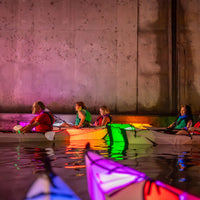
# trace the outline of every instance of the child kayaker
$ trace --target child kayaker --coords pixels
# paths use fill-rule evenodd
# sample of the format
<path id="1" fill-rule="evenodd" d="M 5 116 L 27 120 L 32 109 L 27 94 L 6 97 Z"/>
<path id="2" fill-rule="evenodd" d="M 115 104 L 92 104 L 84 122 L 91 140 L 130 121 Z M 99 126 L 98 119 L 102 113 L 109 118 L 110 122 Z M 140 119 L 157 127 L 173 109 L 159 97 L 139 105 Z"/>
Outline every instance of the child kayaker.
<path id="1" fill-rule="evenodd" d="M 199 115 L 199 121 L 192 127 L 187 128 L 189 129 L 184 129 L 177 132 L 176 134 L 186 135 L 193 134 L 200 134 L 200 113 Z"/>
<path id="2" fill-rule="evenodd" d="M 97 119 L 93 125 L 96 126 L 104 126 L 111 122 L 112 119 L 111 118 L 110 112 L 108 108 L 109 107 L 103 106 L 102 105 L 99 109 L 100 115 Z"/>
<path id="3" fill-rule="evenodd" d="M 183 105 L 182 107 L 181 105 L 180 113 L 176 120 L 166 129 L 171 130 L 187 129 L 192 126 L 192 120 L 193 120 L 191 108 L 189 105 Z"/>

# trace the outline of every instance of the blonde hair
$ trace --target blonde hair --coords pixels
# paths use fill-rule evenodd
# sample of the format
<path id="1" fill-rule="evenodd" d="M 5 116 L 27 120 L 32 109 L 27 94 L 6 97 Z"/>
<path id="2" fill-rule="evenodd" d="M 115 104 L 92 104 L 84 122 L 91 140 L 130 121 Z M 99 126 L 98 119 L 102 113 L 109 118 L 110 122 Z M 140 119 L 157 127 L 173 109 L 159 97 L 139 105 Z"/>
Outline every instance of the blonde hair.
<path id="1" fill-rule="evenodd" d="M 110 112 L 107 106 L 101 106 L 100 109 L 102 110 L 107 114 L 111 113 Z"/>

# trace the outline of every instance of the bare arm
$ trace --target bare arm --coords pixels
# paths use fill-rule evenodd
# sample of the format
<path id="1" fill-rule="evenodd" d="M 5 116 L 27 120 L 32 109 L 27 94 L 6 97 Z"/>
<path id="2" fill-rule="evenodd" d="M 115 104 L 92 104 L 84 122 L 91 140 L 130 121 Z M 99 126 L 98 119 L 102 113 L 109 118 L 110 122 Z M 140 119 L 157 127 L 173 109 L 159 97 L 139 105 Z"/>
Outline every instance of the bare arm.
<path id="1" fill-rule="evenodd" d="M 171 124 L 166 128 L 171 128 L 175 123 L 174 121 L 172 124 Z"/>
<path id="2" fill-rule="evenodd" d="M 110 119 L 107 115 L 106 117 L 104 117 L 101 123 L 101 126 L 108 125 L 106 124 L 110 122 Z"/>
<path id="3" fill-rule="evenodd" d="M 187 127 L 187 129 L 191 127 L 192 125 L 192 120 L 189 120 L 186 127 Z"/>
<path id="4" fill-rule="evenodd" d="M 195 131 L 199 131 L 200 133 L 200 128 L 198 127 L 192 127 L 188 128 L 188 131 L 192 131 L 190 132 Z"/>
<path id="5" fill-rule="evenodd" d="M 40 122 L 34 122 L 31 124 L 26 125 L 28 126 L 22 127 L 19 131 L 22 133 L 27 133 L 28 132 L 33 128 L 41 124 L 38 123 Z"/>
<path id="6" fill-rule="evenodd" d="M 83 124 L 83 123 L 85 120 L 86 116 L 80 111 L 78 113 L 80 120 L 81 118 L 79 125 L 75 127 L 80 128 Z"/>
<path id="7" fill-rule="evenodd" d="M 59 126 L 61 127 L 70 127 L 70 125 L 68 123 L 64 122 L 64 123 Z"/>

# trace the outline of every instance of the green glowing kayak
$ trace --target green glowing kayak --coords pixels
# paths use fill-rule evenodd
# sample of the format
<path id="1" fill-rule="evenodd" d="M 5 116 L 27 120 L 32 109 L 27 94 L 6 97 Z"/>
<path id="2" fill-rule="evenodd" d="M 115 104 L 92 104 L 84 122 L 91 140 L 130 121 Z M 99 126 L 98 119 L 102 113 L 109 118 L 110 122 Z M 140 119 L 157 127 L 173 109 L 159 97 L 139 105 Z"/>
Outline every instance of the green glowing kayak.
<path id="1" fill-rule="evenodd" d="M 107 126 L 108 130 L 109 138 L 111 142 L 115 142 L 117 141 L 124 142 L 130 144 L 154 144 L 152 145 L 161 144 L 200 144 L 200 135 L 189 135 L 191 136 L 182 135 L 170 134 L 159 132 L 160 131 L 148 130 L 136 129 L 132 126 L 128 124 L 110 124 Z"/>

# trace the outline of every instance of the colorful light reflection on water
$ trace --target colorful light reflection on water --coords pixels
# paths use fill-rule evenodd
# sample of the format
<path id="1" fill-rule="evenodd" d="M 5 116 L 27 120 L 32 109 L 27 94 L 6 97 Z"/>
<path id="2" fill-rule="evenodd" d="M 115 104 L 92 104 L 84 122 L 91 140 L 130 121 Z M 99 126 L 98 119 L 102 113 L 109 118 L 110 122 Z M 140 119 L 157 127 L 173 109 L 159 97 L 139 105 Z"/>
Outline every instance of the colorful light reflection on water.
<path id="1" fill-rule="evenodd" d="M 44 161 L 45 156 L 48 156 L 51 160 L 51 164 L 55 172 L 83 199 L 89 199 L 87 190 L 87 186 L 84 155 L 85 151 L 85 146 L 88 141 L 69 141 L 65 143 L 48 144 L 50 143 L 36 143 L 6 144 L 0 145 L 1 154 L 0 161 L 0 174 L 1 180 L 4 184 L 0 188 L 0 194 L 5 200 L 8 193 L 12 197 L 9 199 L 23 199 L 24 192 L 28 190 L 29 187 L 36 178 L 37 174 L 45 170 Z M 90 145 L 93 150 L 97 151 L 102 155 L 110 158 L 144 173 L 148 176 L 152 178 L 174 186 L 200 196 L 200 192 L 198 188 L 200 187 L 200 147 L 187 145 L 175 146 L 163 145 L 154 147 L 151 145 L 128 145 L 124 143 L 117 142 L 112 144 L 108 141 L 102 140 L 91 140 Z"/>

